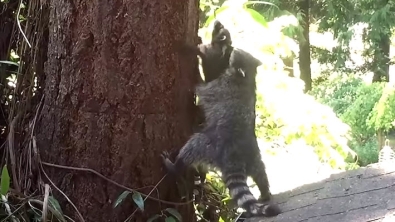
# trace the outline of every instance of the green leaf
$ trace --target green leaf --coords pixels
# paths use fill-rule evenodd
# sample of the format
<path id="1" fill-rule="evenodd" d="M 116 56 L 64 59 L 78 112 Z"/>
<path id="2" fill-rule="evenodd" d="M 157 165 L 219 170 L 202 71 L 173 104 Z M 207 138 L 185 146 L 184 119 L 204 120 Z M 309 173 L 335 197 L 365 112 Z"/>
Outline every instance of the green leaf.
<path id="1" fill-rule="evenodd" d="M 169 216 L 171 217 L 167 217 L 165 220 L 165 222 L 176 222 L 176 221 L 173 217 Z"/>
<path id="2" fill-rule="evenodd" d="M 132 197 L 137 206 L 139 207 L 141 211 L 144 211 L 144 201 L 140 193 L 138 192 L 133 192 L 133 193 Z"/>
<path id="3" fill-rule="evenodd" d="M 264 27 L 267 28 L 268 26 L 266 19 L 259 13 L 256 11 L 252 9 L 246 8 L 245 11 L 249 13 L 253 19 Z"/>
<path id="4" fill-rule="evenodd" d="M 114 204 L 113 208 L 116 208 L 119 204 L 123 202 L 123 200 L 132 192 L 126 191 L 124 191 L 117 199 Z"/>
<path id="5" fill-rule="evenodd" d="M 178 221 L 182 221 L 182 217 L 181 215 L 176 209 L 172 208 L 168 208 L 164 210 L 168 212 L 175 217 Z"/>
<path id="6" fill-rule="evenodd" d="M 264 4 L 273 6 L 280 10 L 280 8 L 275 4 L 270 2 L 262 1 L 249 1 L 245 3 L 244 2 L 244 6 L 246 6 L 252 4 Z"/>
<path id="7" fill-rule="evenodd" d="M 157 219 L 160 218 L 160 215 L 156 214 L 152 216 L 146 221 L 148 222 L 152 222 Z"/>
<path id="8" fill-rule="evenodd" d="M 1 179 L 0 184 L 1 182 L 1 188 L 0 192 L 2 195 L 6 195 L 8 193 L 10 186 L 10 178 L 9 173 L 7 167 L 7 165 L 4 165 L 2 170 Z"/>
<path id="9" fill-rule="evenodd" d="M 12 65 L 18 66 L 19 68 L 19 64 L 11 61 L 0 60 L 0 63 Z"/>
<path id="10" fill-rule="evenodd" d="M 59 216 L 60 218 L 56 217 L 61 221 L 65 221 L 64 222 L 67 220 L 63 217 L 63 213 L 61 207 L 59 203 L 53 196 L 49 196 L 48 198 L 49 204 L 54 210 L 58 212 L 58 215 L 55 214 L 55 216 Z"/>
<path id="11" fill-rule="evenodd" d="M 48 199 L 51 206 L 52 207 L 56 210 L 61 214 L 63 215 L 63 213 L 61 207 L 59 203 L 53 196 L 49 196 Z"/>
<path id="12" fill-rule="evenodd" d="M 223 6 L 218 9 L 214 11 L 216 12 L 214 13 L 208 17 L 205 23 L 204 27 L 208 27 L 213 21 L 216 17 L 216 16 L 224 11 L 230 7 L 228 6 Z"/>

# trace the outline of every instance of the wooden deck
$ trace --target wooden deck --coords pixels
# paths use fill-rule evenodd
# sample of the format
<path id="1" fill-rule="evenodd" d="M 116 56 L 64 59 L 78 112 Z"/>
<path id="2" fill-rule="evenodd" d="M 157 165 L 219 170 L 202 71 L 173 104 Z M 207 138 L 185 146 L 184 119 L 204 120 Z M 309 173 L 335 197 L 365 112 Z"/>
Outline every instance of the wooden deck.
<path id="1" fill-rule="evenodd" d="M 313 184 L 308 184 L 286 192 L 278 194 L 273 196 L 273 201 L 279 204 L 284 212 L 276 217 L 268 218 L 250 218 L 243 221 L 246 222 L 380 222 L 395 222 L 395 165 L 391 166 L 385 166 L 376 164 L 370 166 L 351 171 L 348 171 L 333 175 L 327 179 Z"/>

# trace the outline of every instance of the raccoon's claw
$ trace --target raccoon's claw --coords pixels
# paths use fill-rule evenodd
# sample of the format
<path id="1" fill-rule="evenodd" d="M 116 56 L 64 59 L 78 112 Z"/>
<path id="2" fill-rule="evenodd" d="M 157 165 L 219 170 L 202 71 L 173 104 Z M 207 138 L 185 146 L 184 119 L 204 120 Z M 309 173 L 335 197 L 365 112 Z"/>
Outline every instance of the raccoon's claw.
<path id="1" fill-rule="evenodd" d="M 166 159 L 169 159 L 170 155 L 167 151 L 164 151 L 161 153 L 162 161 L 168 160 Z"/>
<path id="2" fill-rule="evenodd" d="M 169 174 L 174 175 L 172 176 L 176 175 L 176 172 L 175 167 L 172 161 L 169 159 L 170 155 L 167 151 L 163 151 L 161 155 L 163 164 L 164 164 L 166 169 L 168 173 Z"/>

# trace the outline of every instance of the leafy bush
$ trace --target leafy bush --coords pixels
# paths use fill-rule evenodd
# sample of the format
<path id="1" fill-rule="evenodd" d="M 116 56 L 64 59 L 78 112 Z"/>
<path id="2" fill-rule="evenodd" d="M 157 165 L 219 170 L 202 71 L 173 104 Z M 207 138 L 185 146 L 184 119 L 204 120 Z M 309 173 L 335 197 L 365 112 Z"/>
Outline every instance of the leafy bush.
<path id="1" fill-rule="evenodd" d="M 257 136 L 268 140 L 272 140 L 276 138 L 282 138 L 289 144 L 302 141 L 306 146 L 312 146 L 322 162 L 328 163 L 335 168 L 344 168 L 348 165 L 344 161 L 348 154 L 353 153 L 347 144 L 348 140 L 349 126 L 341 121 L 336 115 L 331 108 L 318 102 L 311 96 L 303 93 L 303 82 L 298 79 L 289 77 L 283 74 L 279 73 L 271 75 L 263 75 L 264 72 L 260 71 L 257 78 L 258 85 L 257 108 Z"/>
<path id="2" fill-rule="evenodd" d="M 358 155 L 358 162 L 363 166 L 377 161 L 378 155 L 378 146 L 376 136 L 376 132 L 369 122 L 369 118 L 374 113 L 373 109 L 381 97 L 383 89 L 385 83 L 377 83 L 367 84 L 359 77 L 355 75 L 345 74 L 340 74 L 315 87 L 310 93 L 321 102 L 333 108 L 333 109 L 340 118 L 343 121 L 351 127 L 351 140 L 349 144 L 352 150 L 354 150 Z"/>
<path id="3" fill-rule="evenodd" d="M 391 83 L 387 85 L 383 91 L 382 95 L 379 100 L 374 107 L 368 120 L 368 125 L 376 130 L 383 130 L 387 132 L 391 129 L 395 128 L 394 127 L 395 119 L 395 84 Z"/>
<path id="4" fill-rule="evenodd" d="M 350 76 L 345 74 L 332 74 L 327 81 L 321 82 L 312 89 L 309 94 L 314 96 L 318 101 L 331 107 L 336 114 L 340 116 L 345 112 L 349 105 L 353 103 L 356 99 L 358 97 L 357 92 L 358 88 L 362 86 L 364 83 L 362 79 L 354 76 Z"/>

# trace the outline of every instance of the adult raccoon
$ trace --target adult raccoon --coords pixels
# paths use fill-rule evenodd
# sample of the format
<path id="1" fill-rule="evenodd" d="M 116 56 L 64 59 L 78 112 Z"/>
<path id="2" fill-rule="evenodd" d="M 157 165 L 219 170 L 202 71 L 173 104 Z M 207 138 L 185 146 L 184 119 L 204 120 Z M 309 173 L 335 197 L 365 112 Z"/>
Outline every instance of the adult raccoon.
<path id="1" fill-rule="evenodd" d="M 252 194 L 246 182 L 247 176 L 251 176 L 261 191 L 261 199 L 270 200 L 269 185 L 264 164 L 261 159 L 260 151 L 257 142 L 255 132 L 255 123 L 256 83 L 255 79 L 257 68 L 262 63 L 246 51 L 239 49 L 232 49 L 229 59 L 228 67 L 215 80 L 199 85 L 196 89 L 196 93 L 199 97 L 199 104 L 203 109 L 205 117 L 204 128 L 199 132 L 194 134 L 181 149 L 174 164 L 169 160 L 167 152 L 162 155 L 165 166 L 170 174 L 177 175 L 190 166 L 206 165 L 222 171 L 223 178 L 232 198 L 238 205 L 246 210 L 249 216 L 275 216 L 282 212 L 277 205 L 260 203 Z"/>

